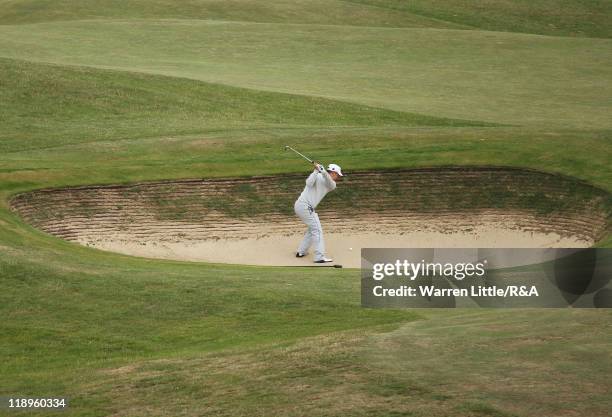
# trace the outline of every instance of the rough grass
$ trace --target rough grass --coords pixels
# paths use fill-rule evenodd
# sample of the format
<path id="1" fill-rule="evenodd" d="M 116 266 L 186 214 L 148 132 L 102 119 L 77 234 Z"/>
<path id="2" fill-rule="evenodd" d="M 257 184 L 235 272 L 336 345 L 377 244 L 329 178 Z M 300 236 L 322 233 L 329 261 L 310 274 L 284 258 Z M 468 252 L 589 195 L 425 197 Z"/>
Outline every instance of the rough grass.
<path id="1" fill-rule="evenodd" d="M 539 312 L 524 310 L 504 311 L 481 310 L 468 312 L 425 312 L 425 319 L 406 324 L 393 331 L 379 329 L 367 334 L 348 331 L 306 338 L 294 344 L 280 344 L 254 348 L 135 361 L 92 370 L 87 376 L 69 374 L 63 378 L 74 390 L 75 414 L 90 409 L 99 410 L 95 415 L 146 415 L 287 416 L 303 415 L 316 416 L 481 416 L 512 417 L 537 415 L 555 417 L 586 415 L 597 417 L 606 417 L 612 404 L 607 395 L 611 387 L 608 376 L 612 368 L 608 353 L 612 339 L 606 330 L 612 317 L 609 312 L 558 310 Z"/>
<path id="2" fill-rule="evenodd" d="M 525 416 L 536 414 L 540 416 L 607 415 L 612 404 L 607 394 L 612 386 L 607 379 L 612 365 L 608 351 L 612 339 L 606 330 L 612 317 L 609 311 L 585 311 L 557 310 L 537 311 L 529 310 L 495 311 L 486 310 L 454 313 L 429 312 L 430 320 L 409 324 L 398 330 L 378 337 L 370 346 L 371 366 L 383 369 L 388 376 L 404 382 L 400 386 L 416 385 L 442 395 L 441 407 L 453 405 L 461 415 Z M 435 412 L 428 415 L 447 415 Z"/>

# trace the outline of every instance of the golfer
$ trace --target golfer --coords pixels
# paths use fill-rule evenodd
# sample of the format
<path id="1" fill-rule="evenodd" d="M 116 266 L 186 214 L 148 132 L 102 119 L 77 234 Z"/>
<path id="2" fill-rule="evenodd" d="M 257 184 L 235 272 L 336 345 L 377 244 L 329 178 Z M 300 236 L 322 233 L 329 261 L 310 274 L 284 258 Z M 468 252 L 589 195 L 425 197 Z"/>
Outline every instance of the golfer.
<path id="1" fill-rule="evenodd" d="M 325 257 L 325 248 L 322 228 L 318 215 L 315 211 L 316 207 L 325 196 L 329 192 L 336 188 L 336 183 L 343 175 L 341 171 L 341 167 L 335 164 L 329 164 L 326 171 L 322 165 L 315 161 L 313 162 L 315 169 L 306 180 L 306 185 L 303 191 L 295 203 L 294 207 L 296 215 L 307 225 L 307 230 L 301 243 L 296 253 L 296 257 L 304 257 L 312 244 L 314 247 L 314 263 L 324 263 L 331 262 L 334 260 Z"/>

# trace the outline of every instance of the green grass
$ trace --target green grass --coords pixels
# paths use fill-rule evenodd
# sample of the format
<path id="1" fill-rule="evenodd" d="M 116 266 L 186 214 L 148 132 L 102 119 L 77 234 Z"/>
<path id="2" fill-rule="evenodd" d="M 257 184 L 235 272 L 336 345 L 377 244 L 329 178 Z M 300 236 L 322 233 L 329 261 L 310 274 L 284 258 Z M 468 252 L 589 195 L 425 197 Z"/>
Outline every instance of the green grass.
<path id="1" fill-rule="evenodd" d="M 446 415 L 435 408 L 453 406 L 460 415 L 512 416 L 533 415 L 604 415 L 612 403 L 605 393 L 610 385 L 607 380 L 612 364 L 607 358 L 612 340 L 604 329 L 612 317 L 609 311 L 597 312 L 562 310 L 465 311 L 452 314 L 440 311 L 428 313 L 430 320 L 416 322 L 376 339 L 369 347 L 372 367 L 403 382 L 403 386 L 417 385 L 444 395 L 445 400 L 434 403 L 431 415 Z M 585 362 L 597 364 L 593 367 L 583 367 Z"/>
<path id="2" fill-rule="evenodd" d="M 499 0 L 488 0 L 473 2 L 458 0 L 415 0 L 411 1 L 395 0 L 352 0 L 352 2 L 367 5 L 372 5 L 400 12 L 408 12 L 446 22 L 464 25 L 468 27 L 488 30 L 569 36 L 584 36 L 610 38 L 612 34 L 612 29 L 609 24 L 612 13 L 612 5 L 607 0 L 515 0 L 511 1 Z"/>
<path id="3" fill-rule="evenodd" d="M 166 356 L 162 359 L 146 358 L 125 364 L 109 363 L 104 368 L 93 369 L 85 375 L 69 373 L 62 376 L 60 382 L 74 391 L 75 414 L 92 408 L 99 411 L 90 415 L 126 414 L 135 416 L 156 415 L 282 416 L 307 415 L 320 416 L 486 416 L 505 417 L 537 415 L 545 416 L 587 414 L 596 417 L 606 416 L 611 403 L 608 397 L 610 364 L 609 357 L 610 334 L 605 330 L 611 319 L 610 313 L 573 310 L 516 310 L 510 311 L 479 310 L 475 311 L 427 311 L 424 319 L 409 323 L 393 331 L 380 327 L 378 332 L 367 333 L 347 331 L 302 338 L 299 342 L 195 355 Z"/>
<path id="4" fill-rule="evenodd" d="M 193 19 L 285 23 L 371 26 L 410 27 L 463 27 L 462 25 L 423 16 L 406 11 L 399 11 L 376 6 L 341 0 L 281 0 L 269 1 L 247 0 L 184 0 L 180 1 L 164 0 L 146 1 L 148 0 L 107 1 L 103 3 L 92 0 L 83 0 L 76 2 L 69 0 L 1 0 L 0 5 L 0 24 L 8 24 L 89 19 L 107 19 L 111 18 L 130 19 Z"/>
<path id="5" fill-rule="evenodd" d="M 0 71 L 3 75 L 4 85 L 0 90 L 0 110 L 3 129 L 0 135 L 0 151 L 8 152 L 104 140 L 115 140 L 167 135 L 182 135 L 227 129 L 248 129 L 279 127 L 283 128 L 345 126 L 475 126 L 487 124 L 418 115 L 311 97 L 255 91 L 183 79 L 80 68 L 70 68 L 48 65 L 34 65 L 28 62 L 0 59 Z"/>
<path id="6" fill-rule="evenodd" d="M 238 268 L 226 266 L 203 266 L 175 263 L 143 262 L 80 250 L 72 251 L 80 259 L 73 261 L 53 261 L 53 252 L 42 249 L 30 263 L 23 260 L 27 248 L 21 248 L 12 254 L 19 263 L 3 259 L 0 265 L 3 280 L 2 309 L 4 314 L 2 356 L 12 358 L 3 364 L 3 376 L 20 375 L 29 367 L 31 374 L 87 365 L 98 367 L 122 358 L 149 357 L 238 349 L 268 343 L 288 342 L 303 336 L 362 327 L 369 327 L 417 317 L 412 313 L 356 310 L 357 300 L 346 297 L 359 286 L 349 272 L 315 274 L 309 282 L 292 288 L 293 283 L 304 278 L 302 272 L 255 268 Z M 66 363 L 67 358 L 80 358 L 77 364 Z"/>
<path id="7" fill-rule="evenodd" d="M 306 172 L 304 163 L 281 150 L 288 143 L 323 161 L 337 160 L 345 170 L 453 165 L 501 165 L 532 168 L 577 177 L 612 193 L 610 101 L 612 43 L 609 38 L 609 6 L 606 2 L 564 1 L 551 14 L 552 2 L 489 2 L 467 7 L 467 2 L 213 1 L 156 2 L 0 1 L 0 190 L 0 395 L 67 395 L 73 399 L 71 415 L 319 415 L 342 416 L 606 415 L 609 410 L 610 314 L 597 311 L 423 312 L 360 309 L 358 271 L 302 270 L 185 263 L 134 258 L 93 250 L 52 238 L 23 223 L 7 207 L 13 194 L 40 188 L 178 178 L 221 177 Z M 569 38 L 471 30 L 476 29 L 578 36 Z M 612 245 L 610 235 L 599 244 Z"/>
<path id="8" fill-rule="evenodd" d="M 110 1 L 102 2 L 91 0 L 72 1 L 68 0 L 1 0 L 0 5 L 0 24 L 7 24 L 73 20 L 118 18 L 123 19 L 152 19 L 156 18 L 197 19 L 258 22 L 263 23 L 290 23 L 395 27 L 421 27 L 477 29 L 553 35 L 583 36 L 608 38 L 612 37 L 612 30 L 609 24 L 612 8 L 606 0 L 540 0 L 536 1 L 520 0 L 509 1 L 495 0 L 468 2 L 457 0 L 415 0 L 411 1 L 393 0 L 279 0 L 266 2 L 254 0 L 186 0 L 180 1 L 162 0 L 148 1 L 142 0 Z"/>
<path id="9" fill-rule="evenodd" d="M 254 89 L 322 97 L 396 110 L 441 117 L 551 128 L 612 129 L 608 110 L 612 61 L 612 39 L 561 38 L 498 32 L 279 24 L 270 24 L 192 20 L 99 20 L 8 26 L 0 26 L 0 56 L 31 61 L 83 65 L 173 76 Z"/>

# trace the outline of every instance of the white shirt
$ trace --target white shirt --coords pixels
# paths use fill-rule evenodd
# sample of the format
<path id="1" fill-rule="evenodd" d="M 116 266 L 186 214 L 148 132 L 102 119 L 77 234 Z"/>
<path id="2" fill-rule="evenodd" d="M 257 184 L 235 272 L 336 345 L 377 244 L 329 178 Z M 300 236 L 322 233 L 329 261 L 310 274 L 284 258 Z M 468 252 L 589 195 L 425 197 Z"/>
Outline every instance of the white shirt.
<path id="1" fill-rule="evenodd" d="M 323 170 L 320 172 L 315 169 L 306 180 L 306 185 L 298 200 L 304 202 L 309 205 L 314 209 L 320 202 L 324 198 L 326 194 L 336 188 L 336 182 L 331 177 L 327 171 Z"/>

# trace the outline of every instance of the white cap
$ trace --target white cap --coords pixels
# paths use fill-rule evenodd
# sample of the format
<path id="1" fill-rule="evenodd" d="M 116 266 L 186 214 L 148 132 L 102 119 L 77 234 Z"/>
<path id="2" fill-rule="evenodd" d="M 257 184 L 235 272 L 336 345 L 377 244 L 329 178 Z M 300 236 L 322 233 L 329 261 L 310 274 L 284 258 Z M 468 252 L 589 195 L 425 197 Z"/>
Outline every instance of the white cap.
<path id="1" fill-rule="evenodd" d="M 338 165 L 333 163 L 328 165 L 327 171 L 331 171 L 335 172 L 341 176 L 343 176 L 341 169 L 342 168 Z"/>

